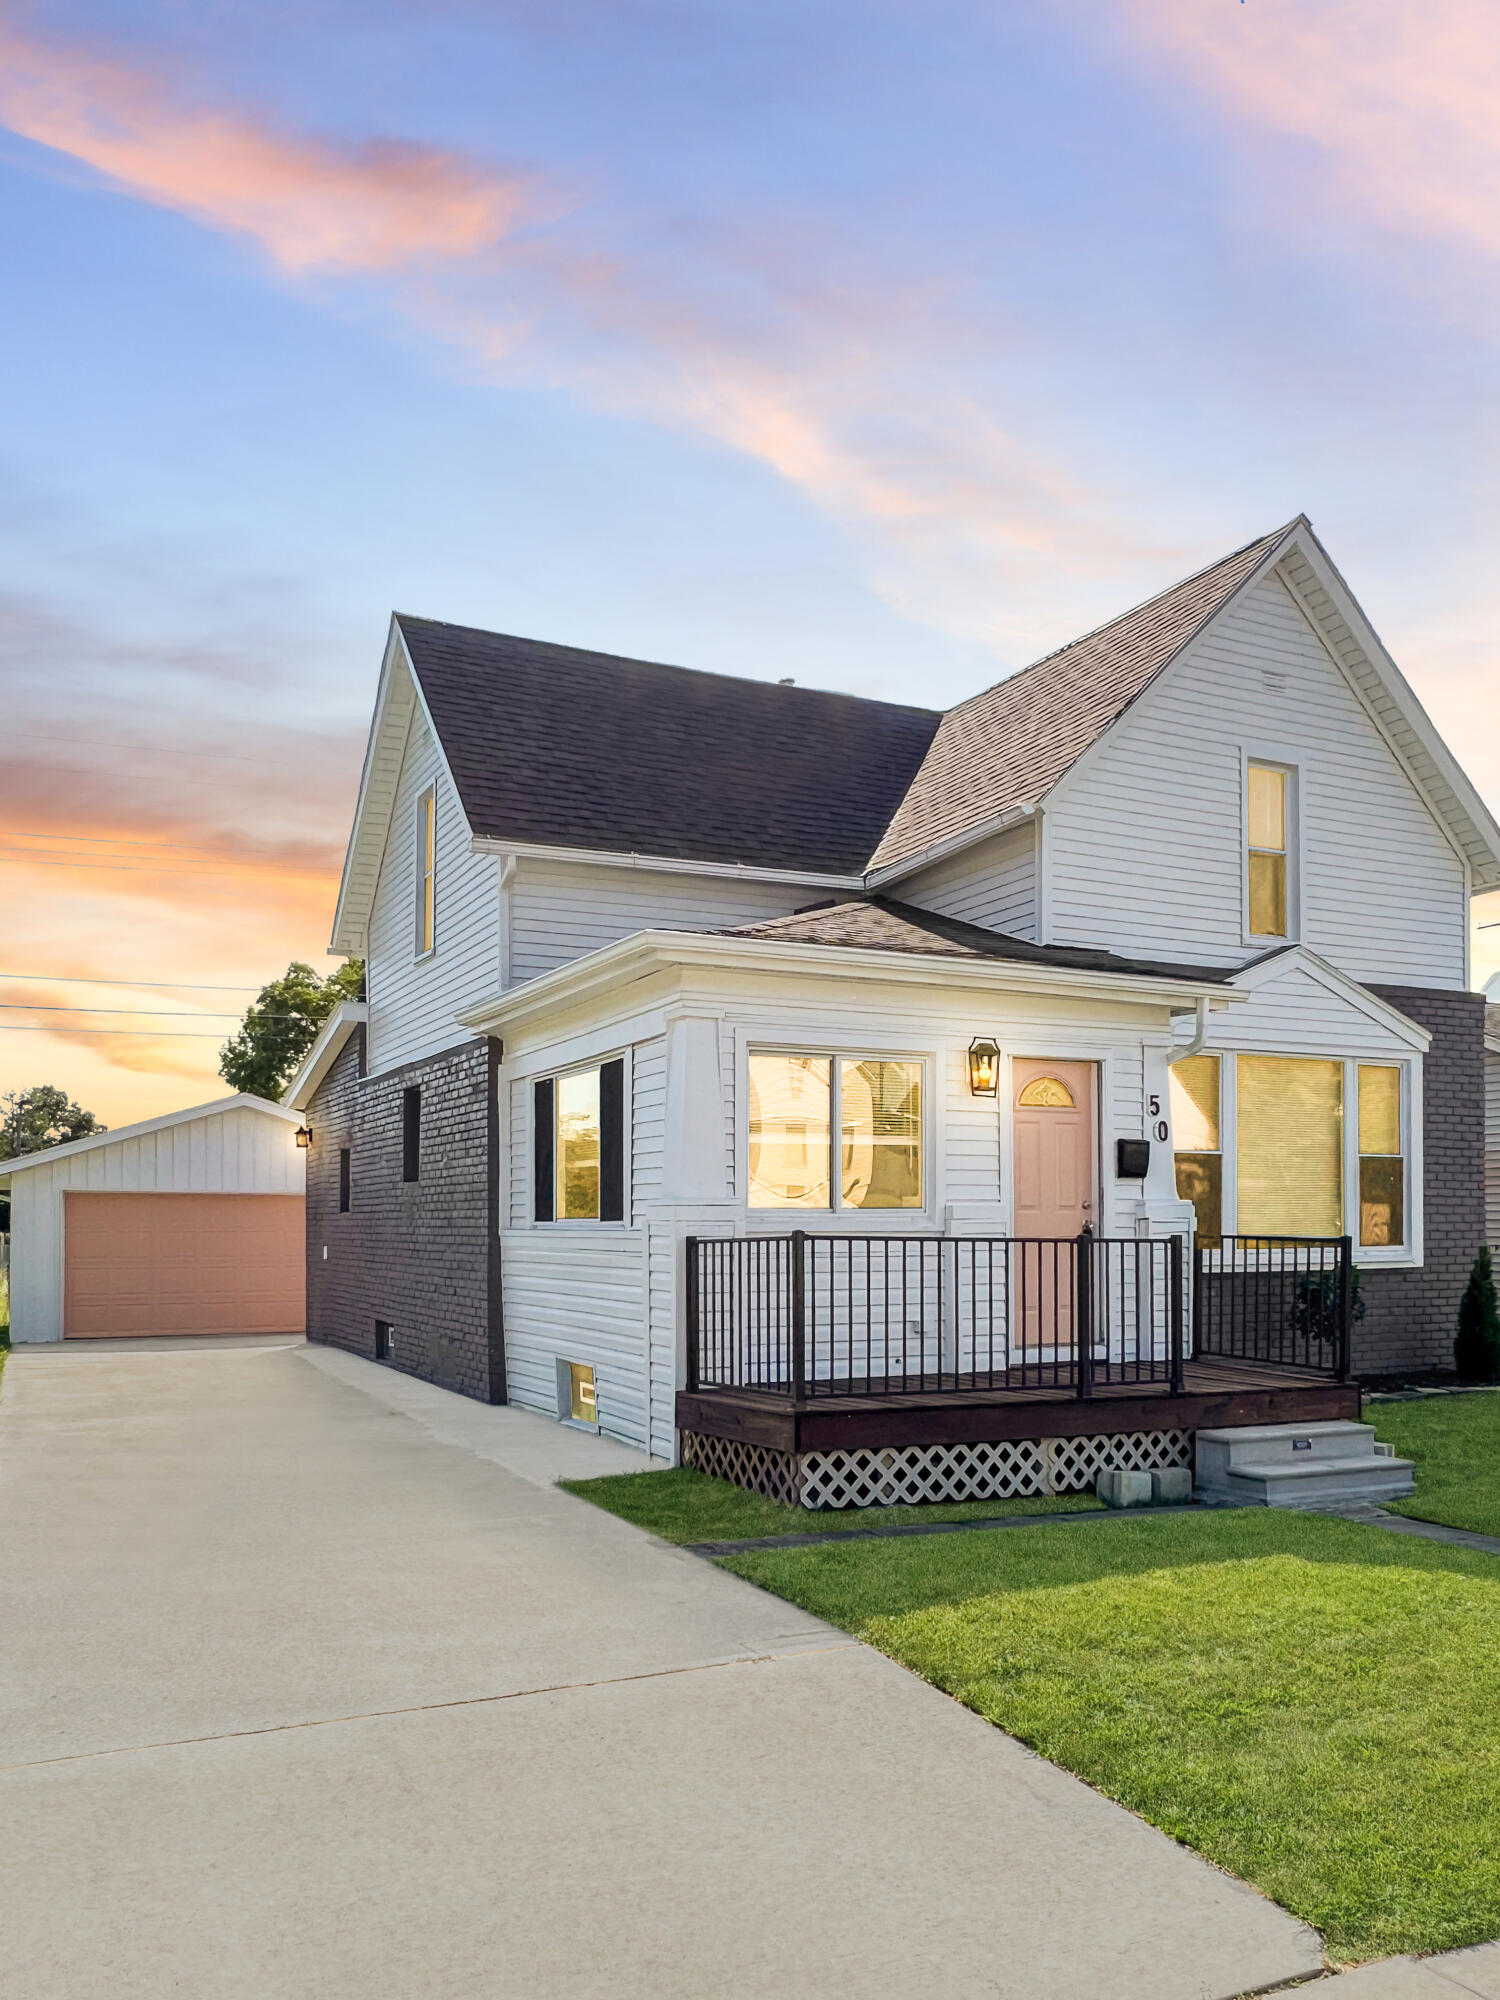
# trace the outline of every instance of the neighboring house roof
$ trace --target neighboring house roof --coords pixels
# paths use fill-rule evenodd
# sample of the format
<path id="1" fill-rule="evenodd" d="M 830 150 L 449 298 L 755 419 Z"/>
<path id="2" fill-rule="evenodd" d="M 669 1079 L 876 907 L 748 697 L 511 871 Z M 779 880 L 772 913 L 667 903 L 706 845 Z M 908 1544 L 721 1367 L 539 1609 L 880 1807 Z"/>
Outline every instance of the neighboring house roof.
<path id="1" fill-rule="evenodd" d="M 956 845 L 965 834 L 991 830 L 1011 812 L 1039 802 L 1170 661 L 1195 637 L 1298 524 L 1294 522 L 1246 546 L 948 711 L 915 779 L 869 863 L 873 871 Z"/>
<path id="2" fill-rule="evenodd" d="M 1100 949 L 1038 945 L 887 898 L 846 901 L 716 933 L 726 936 L 864 950 L 880 950 L 927 956 L 1004 960 L 1068 970 L 1228 984 L 1231 969 L 1193 967 L 1127 958 Z"/>
<path id="3" fill-rule="evenodd" d="M 296 1115 L 269 1101 L 251 1093 L 241 1093 L 129 1125 L 90 1134 L 80 1139 L 21 1156 L 0 1161 L 0 1183 L 7 1182 L 14 1174 L 104 1147 L 135 1139 L 179 1125 L 210 1117 L 243 1110 L 264 1114 L 293 1125 L 297 1123 Z"/>
<path id="4" fill-rule="evenodd" d="M 861 872 L 919 768 L 941 718 L 932 710 L 646 662 L 400 615 L 396 620 L 474 837 L 851 876 Z"/>
<path id="5" fill-rule="evenodd" d="M 346 1001 L 339 1004 L 325 1021 L 318 1036 L 282 1095 L 282 1105 L 294 1112 L 303 1111 L 309 1106 L 318 1087 L 354 1031 L 368 1021 L 370 1011 L 366 1002 Z"/>

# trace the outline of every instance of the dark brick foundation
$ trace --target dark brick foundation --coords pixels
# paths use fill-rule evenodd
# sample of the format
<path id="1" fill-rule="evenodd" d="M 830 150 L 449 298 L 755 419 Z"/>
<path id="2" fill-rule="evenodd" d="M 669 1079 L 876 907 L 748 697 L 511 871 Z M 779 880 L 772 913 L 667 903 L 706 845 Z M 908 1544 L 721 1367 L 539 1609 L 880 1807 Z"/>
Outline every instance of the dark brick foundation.
<path id="1" fill-rule="evenodd" d="M 495 1207 L 498 1165 L 494 1107 L 498 1044 L 482 1039 L 374 1077 L 364 1076 L 364 1029 L 356 1029 L 321 1085 L 306 1115 L 314 1135 L 307 1177 L 308 1338 L 374 1358 L 376 1320 L 391 1325 L 389 1364 L 399 1369 L 485 1402 L 506 1400 Z M 402 1180 L 402 1091 L 415 1083 L 422 1091 L 420 1179 Z M 339 1151 L 351 1151 L 351 1206 L 339 1213 Z"/>
<path id="2" fill-rule="evenodd" d="M 1354 1328 L 1353 1367 L 1359 1375 L 1452 1368 L 1458 1306 L 1474 1258 L 1484 1239 L 1484 998 L 1473 993 L 1372 985 L 1368 990 L 1433 1033 L 1424 1068 L 1424 1265 L 1414 1272 L 1361 1270 L 1360 1288 L 1367 1312 Z"/>

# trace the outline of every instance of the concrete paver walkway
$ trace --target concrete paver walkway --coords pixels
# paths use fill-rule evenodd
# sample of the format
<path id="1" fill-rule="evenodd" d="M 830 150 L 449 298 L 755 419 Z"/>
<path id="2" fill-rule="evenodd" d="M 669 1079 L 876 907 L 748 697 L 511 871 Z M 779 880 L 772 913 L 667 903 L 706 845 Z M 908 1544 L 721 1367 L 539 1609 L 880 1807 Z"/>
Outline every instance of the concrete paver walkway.
<path id="1" fill-rule="evenodd" d="M 1280 1984 L 1321 1965 L 1317 1939 L 1285 1914 L 846 1635 L 552 1487 L 557 1474 L 643 1463 L 632 1454 L 518 1411 L 488 1410 L 324 1349 L 275 1345 L 15 1353 L 0 1403 L 0 1843 L 5 1859 L 2 2000 L 553 2000 L 606 1996 L 935 1995 L 1011 2000 L 1208 2000 Z"/>

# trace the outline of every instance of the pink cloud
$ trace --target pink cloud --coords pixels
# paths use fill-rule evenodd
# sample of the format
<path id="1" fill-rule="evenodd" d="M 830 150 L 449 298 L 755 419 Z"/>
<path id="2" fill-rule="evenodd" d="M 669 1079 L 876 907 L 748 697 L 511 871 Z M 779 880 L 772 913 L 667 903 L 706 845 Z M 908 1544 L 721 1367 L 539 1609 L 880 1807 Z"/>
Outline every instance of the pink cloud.
<path id="1" fill-rule="evenodd" d="M 1128 17 L 1141 41 L 1163 52 L 1225 106 L 1257 124 L 1305 142 L 1325 161 L 1328 178 L 1300 173 L 1294 191 L 1298 199 L 1314 200 L 1331 189 L 1342 206 L 1384 226 L 1433 237 L 1491 258 L 1500 253 L 1500 12 L 1484 0 L 1253 0 L 1253 5 L 1205 4 L 1205 0 L 1127 0 Z"/>
<path id="2" fill-rule="evenodd" d="M 469 257 L 497 243 L 511 228 L 523 198 L 523 184 L 454 153 L 388 139 L 351 147 L 284 132 L 241 112 L 195 107 L 176 100 L 157 78 L 113 56 L 43 42 L 0 21 L 0 120 L 20 135 L 88 164 L 140 198 L 256 239 L 280 267 L 289 273 L 383 271 L 420 261 Z"/>

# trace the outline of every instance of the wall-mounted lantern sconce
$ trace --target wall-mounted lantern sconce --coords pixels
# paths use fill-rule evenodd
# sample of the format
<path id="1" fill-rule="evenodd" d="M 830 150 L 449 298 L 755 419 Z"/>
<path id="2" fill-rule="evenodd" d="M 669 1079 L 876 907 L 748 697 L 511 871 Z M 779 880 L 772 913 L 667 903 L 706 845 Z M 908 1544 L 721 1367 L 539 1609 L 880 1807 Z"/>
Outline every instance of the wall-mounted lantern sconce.
<path id="1" fill-rule="evenodd" d="M 998 1087 L 998 1073 L 1000 1050 L 992 1039 L 976 1037 L 969 1046 L 968 1055 L 969 1086 L 971 1094 L 978 1096 L 996 1096 Z"/>
<path id="2" fill-rule="evenodd" d="M 306 1150 L 311 1148 L 313 1135 L 311 1128 L 306 1125 L 301 1125 L 295 1133 L 295 1141 L 298 1148 Z"/>

